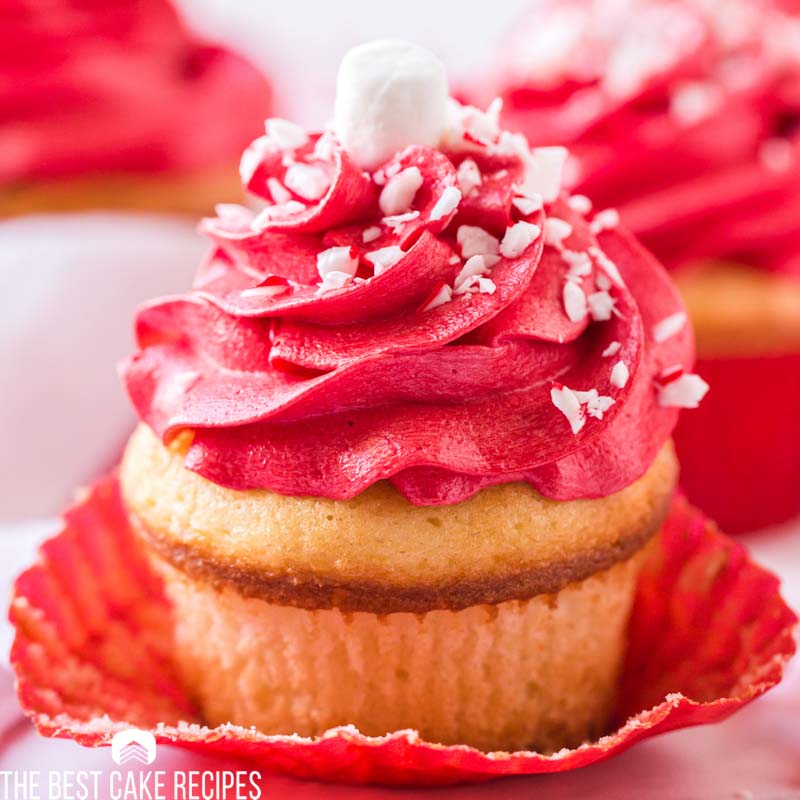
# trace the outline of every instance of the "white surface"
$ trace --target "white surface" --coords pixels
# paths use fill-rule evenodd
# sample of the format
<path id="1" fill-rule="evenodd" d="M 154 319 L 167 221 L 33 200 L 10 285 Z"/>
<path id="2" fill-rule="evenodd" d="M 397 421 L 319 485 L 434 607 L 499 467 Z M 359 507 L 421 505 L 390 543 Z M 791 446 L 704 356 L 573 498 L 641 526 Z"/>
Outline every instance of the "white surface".
<path id="1" fill-rule="evenodd" d="M 132 315 L 138 303 L 160 294 L 186 289 L 207 245 L 189 220 L 118 214 L 68 214 L 27 217 L 0 222 L 0 381 L 0 522 L 56 514 L 79 482 L 85 482 L 112 465 L 134 420 L 116 372 L 116 363 L 132 350 Z"/>

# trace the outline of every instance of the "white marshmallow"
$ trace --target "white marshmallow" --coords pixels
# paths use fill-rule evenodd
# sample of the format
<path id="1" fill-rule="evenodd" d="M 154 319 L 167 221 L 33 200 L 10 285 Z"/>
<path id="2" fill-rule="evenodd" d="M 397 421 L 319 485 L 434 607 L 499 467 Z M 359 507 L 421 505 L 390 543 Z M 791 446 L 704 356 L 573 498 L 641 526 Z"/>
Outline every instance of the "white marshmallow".
<path id="1" fill-rule="evenodd" d="M 343 58 L 338 73 L 334 120 L 334 133 L 355 162 L 364 169 L 373 169 L 407 146 L 413 144 L 435 146 L 439 143 L 447 121 L 448 85 L 444 66 L 434 55 L 422 48 L 402 41 L 385 40 L 367 43 L 351 49 Z"/>

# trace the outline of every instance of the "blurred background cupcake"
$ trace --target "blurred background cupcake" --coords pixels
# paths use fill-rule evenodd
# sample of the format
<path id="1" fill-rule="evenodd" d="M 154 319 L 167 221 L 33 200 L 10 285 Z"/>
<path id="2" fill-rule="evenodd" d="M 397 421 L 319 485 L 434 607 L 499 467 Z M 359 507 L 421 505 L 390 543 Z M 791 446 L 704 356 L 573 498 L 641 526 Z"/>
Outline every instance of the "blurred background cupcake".
<path id="1" fill-rule="evenodd" d="M 546 0 L 534 4 L 505 41 L 491 93 L 503 96 L 505 125 L 523 131 L 536 145 L 563 141 L 573 152 L 568 179 L 575 191 L 591 196 L 598 208 L 613 208 L 675 275 L 696 330 L 700 372 L 713 387 L 699 413 L 684 417 L 676 435 L 685 490 L 728 531 L 750 530 L 786 520 L 800 511 L 800 424 L 795 399 L 800 389 L 800 3 L 773 0 Z"/>
<path id="2" fill-rule="evenodd" d="M 0 64 L 0 216 L 36 211 L 108 208 L 187 212 L 198 215 L 209 210 L 215 201 L 240 199 L 237 162 L 243 146 L 257 134 L 270 108 L 271 88 L 264 76 L 243 58 L 190 32 L 167 0 L 60 0 L 38 3 L 10 0 L 0 12 L 3 41 Z"/>

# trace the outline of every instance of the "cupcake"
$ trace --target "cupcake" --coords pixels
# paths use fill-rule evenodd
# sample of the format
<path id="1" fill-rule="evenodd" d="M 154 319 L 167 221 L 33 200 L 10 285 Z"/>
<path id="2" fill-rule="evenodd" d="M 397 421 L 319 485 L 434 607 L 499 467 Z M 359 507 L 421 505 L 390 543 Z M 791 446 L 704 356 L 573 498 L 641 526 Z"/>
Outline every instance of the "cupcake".
<path id="1" fill-rule="evenodd" d="M 175 611 L 177 664 L 208 725 L 233 722 L 269 733 L 320 735 L 333 726 L 352 724 L 369 736 L 411 727 L 431 742 L 469 744 L 490 751 L 531 747 L 547 753 L 603 733 L 615 701 L 634 589 L 642 560 L 658 535 L 675 487 L 678 469 L 670 439 L 680 408 L 696 406 L 707 387 L 692 371 L 693 341 L 679 298 L 665 271 L 627 232 L 561 189 L 564 148 L 530 149 L 525 137 L 499 128 L 496 103 L 487 112 L 452 101 L 441 62 L 422 49 L 399 42 L 376 42 L 350 50 L 340 67 L 333 127 L 315 134 L 276 118 L 244 153 L 241 172 L 263 210 L 223 204 L 200 228 L 214 245 L 188 294 L 154 301 L 140 310 L 136 322 L 138 349 L 121 370 L 141 423 L 128 444 L 119 477 L 130 522 L 162 576 Z"/>
<path id="2" fill-rule="evenodd" d="M 511 36 L 504 49 L 500 85 L 504 103 L 504 124 L 523 132 L 536 144 L 567 143 L 572 153 L 567 182 L 576 192 L 590 196 L 598 208 L 616 208 L 625 223 L 674 274 L 696 328 L 699 372 L 710 377 L 714 390 L 698 415 L 687 415 L 676 432 L 684 489 L 730 533 L 786 520 L 799 511 L 800 437 L 793 400 L 800 388 L 800 43 L 800 5 L 786 1 L 626 0 L 611 3 L 600 0 L 549 0 L 536 6 Z"/>
<path id="3" fill-rule="evenodd" d="M 15 1 L 2 14 L 3 44 L 0 66 L 5 79 L 0 85 L 0 102 L 4 110 L 0 131 L 0 216 L 36 211 L 112 208 L 209 213 L 214 201 L 242 199 L 235 167 L 242 148 L 256 134 L 269 108 L 270 89 L 264 78 L 244 60 L 189 33 L 167 0 L 131 0 L 109 3 L 66 0 L 39 5 Z"/>

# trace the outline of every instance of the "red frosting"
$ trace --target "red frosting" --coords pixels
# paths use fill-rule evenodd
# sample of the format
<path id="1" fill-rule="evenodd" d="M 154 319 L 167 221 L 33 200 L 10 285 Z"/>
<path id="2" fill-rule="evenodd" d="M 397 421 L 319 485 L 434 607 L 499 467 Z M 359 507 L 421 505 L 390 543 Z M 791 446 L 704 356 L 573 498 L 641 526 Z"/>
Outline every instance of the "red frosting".
<path id="1" fill-rule="evenodd" d="M 216 483 L 238 489 L 267 488 L 284 494 L 350 498 L 380 479 L 389 479 L 415 505 L 459 502 L 485 486 L 515 480 L 526 480 L 546 496 L 561 499 L 608 495 L 641 477 L 671 433 L 677 416 L 655 378 L 677 364 L 688 370 L 694 358 L 691 330 L 681 322 L 682 306 L 665 271 L 628 233 L 583 218 L 563 195 L 543 208 L 515 200 L 528 163 L 513 138 L 499 133 L 486 142 L 468 136 L 451 151 L 409 146 L 371 176 L 358 168 L 331 135 L 315 136 L 292 152 L 263 137 L 249 152 L 260 154 L 248 185 L 268 206 L 257 216 L 241 206 L 225 206 L 201 228 L 215 245 L 188 295 L 157 300 L 140 310 L 136 325 L 139 350 L 123 367 L 124 381 L 139 415 L 167 442 L 185 428 L 195 432 L 185 465 Z M 499 239 L 520 219 L 547 231 L 513 251 L 491 263 L 482 283 L 437 306 L 430 301 L 453 287 L 464 264 L 457 235 L 461 225 L 479 226 Z M 408 167 L 418 169 L 422 179 L 406 217 L 385 220 L 378 204 L 383 185 Z M 359 260 L 354 279 L 342 288 L 322 291 L 316 255 L 333 246 Z M 321 200 L 310 202 L 286 190 L 287 171 L 299 164 L 316 169 L 329 185 Z M 483 183 L 465 193 L 456 209 L 440 199 L 453 197 L 464 158 L 474 159 Z M 400 248 L 397 262 L 374 275 L 369 253 L 392 245 Z M 654 325 L 679 314 L 672 333 L 654 340 Z M 560 395 L 573 405 L 573 426 L 553 402 Z M 613 313 L 581 313 L 587 297 L 591 309 L 613 299 Z M 567 316 L 564 296 L 566 284 L 579 309 Z M 612 369 L 624 362 L 629 379 L 612 381 Z"/>
<path id="2" fill-rule="evenodd" d="M 795 0 L 638 0 L 612 4 L 598 0 L 545 0 L 518 26 L 503 51 L 504 67 L 500 84 L 508 127 L 521 130 L 536 144 L 567 143 L 576 158 L 571 185 L 601 206 L 618 207 L 625 222 L 666 265 L 675 266 L 709 258 L 731 260 L 800 276 L 800 4 Z"/>
<path id="3" fill-rule="evenodd" d="M 186 171 L 229 164 L 258 130 L 269 107 L 270 89 L 261 74 L 233 53 L 197 40 L 183 26 L 171 6 L 163 0 L 59 0 L 42 4 L 12 0 L 0 13 L 0 184 L 21 180 L 70 176 L 93 171 Z"/>

